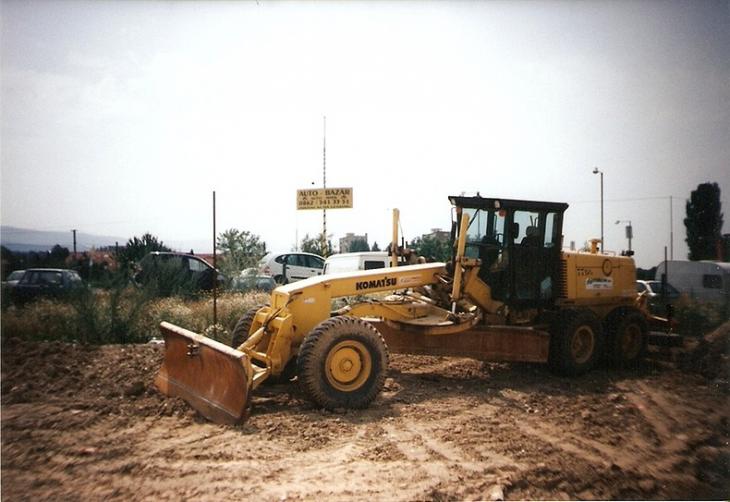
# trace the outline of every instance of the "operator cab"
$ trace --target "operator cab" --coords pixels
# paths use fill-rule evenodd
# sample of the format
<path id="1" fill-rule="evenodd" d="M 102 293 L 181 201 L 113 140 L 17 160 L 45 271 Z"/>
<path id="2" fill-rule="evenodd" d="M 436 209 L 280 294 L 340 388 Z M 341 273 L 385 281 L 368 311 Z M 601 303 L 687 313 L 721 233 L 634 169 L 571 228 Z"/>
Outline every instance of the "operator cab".
<path id="1" fill-rule="evenodd" d="M 463 213 L 469 215 L 469 226 L 467 232 L 465 253 L 467 257 L 481 259 L 479 278 L 491 288 L 492 298 L 514 307 L 546 307 L 554 303 L 559 291 L 563 212 L 569 207 L 566 203 L 473 197 L 453 196 L 448 198 L 456 208 L 456 220 L 452 225 L 452 246 L 458 237 L 456 233 Z"/>

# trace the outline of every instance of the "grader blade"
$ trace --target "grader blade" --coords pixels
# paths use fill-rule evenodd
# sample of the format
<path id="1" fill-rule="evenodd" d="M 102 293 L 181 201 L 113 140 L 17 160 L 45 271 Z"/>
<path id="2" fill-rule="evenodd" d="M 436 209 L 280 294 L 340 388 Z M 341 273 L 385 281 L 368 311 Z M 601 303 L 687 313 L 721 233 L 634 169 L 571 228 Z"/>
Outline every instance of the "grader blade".
<path id="1" fill-rule="evenodd" d="M 253 371 L 247 355 L 216 341 L 163 321 L 159 327 L 165 341 L 165 355 L 163 364 L 155 380 L 155 384 L 162 393 L 172 397 L 181 397 L 204 416 L 215 423 L 230 424 L 237 424 L 248 418 L 248 399 L 251 386 Z"/>

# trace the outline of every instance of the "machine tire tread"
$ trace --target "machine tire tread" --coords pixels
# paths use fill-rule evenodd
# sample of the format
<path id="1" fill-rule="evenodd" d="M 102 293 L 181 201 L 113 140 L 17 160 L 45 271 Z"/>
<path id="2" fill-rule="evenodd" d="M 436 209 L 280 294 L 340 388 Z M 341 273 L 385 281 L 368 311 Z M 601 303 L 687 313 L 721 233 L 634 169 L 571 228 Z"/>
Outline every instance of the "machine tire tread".
<path id="1" fill-rule="evenodd" d="M 321 322 L 304 338 L 297 357 L 297 370 L 299 382 L 303 393 L 316 404 L 330 410 L 341 408 L 357 409 L 366 408 L 377 396 L 383 387 L 389 362 L 389 353 L 382 335 L 369 323 L 353 316 L 336 316 Z M 369 350 L 372 361 L 372 370 L 363 386 L 352 392 L 344 392 L 336 389 L 328 383 L 325 374 L 325 365 L 329 350 L 338 343 L 348 339 L 356 340 Z"/>
<path id="2" fill-rule="evenodd" d="M 600 321 L 592 311 L 585 309 L 571 309 L 561 313 L 552 325 L 548 363 L 550 368 L 556 373 L 566 376 L 579 376 L 591 370 L 599 360 L 604 348 L 604 334 Z M 582 326 L 590 327 L 594 335 L 593 350 L 586 361 L 581 362 L 574 359 L 571 353 L 571 345 L 574 333 Z"/>
<path id="3" fill-rule="evenodd" d="M 605 324 L 606 334 L 606 360 L 611 366 L 618 367 L 632 367 L 637 365 L 645 356 L 647 351 L 648 335 L 648 326 L 644 315 L 638 310 L 634 308 L 624 308 L 613 311 L 608 317 Z M 628 357 L 623 353 L 619 338 L 622 331 L 626 329 L 632 323 L 636 323 L 641 333 L 641 339 L 638 352 L 630 357 Z"/>
<path id="4" fill-rule="evenodd" d="M 237 348 L 248 339 L 253 321 L 258 311 L 267 305 L 263 304 L 259 304 L 247 310 L 239 319 L 235 325 L 231 333 L 231 345 L 233 348 Z"/>

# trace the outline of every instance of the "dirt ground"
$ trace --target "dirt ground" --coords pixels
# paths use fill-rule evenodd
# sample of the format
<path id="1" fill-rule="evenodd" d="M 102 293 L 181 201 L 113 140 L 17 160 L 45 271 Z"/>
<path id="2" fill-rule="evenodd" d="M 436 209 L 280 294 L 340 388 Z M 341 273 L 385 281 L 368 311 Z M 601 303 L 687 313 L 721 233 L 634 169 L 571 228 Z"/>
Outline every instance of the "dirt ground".
<path id="1" fill-rule="evenodd" d="M 56 343 L 31 343 L 8 339 L 2 347 L 2 496 L 3 500 L 198 499 L 288 500 L 643 499 L 727 499 L 730 495 L 730 391 L 725 372 L 708 372 L 697 357 L 658 352 L 638 370 L 597 370 L 579 379 L 557 378 L 541 365 L 483 363 L 465 359 L 392 355 L 385 391 L 368 410 L 333 413 L 314 408 L 298 394 L 296 385 L 267 386 L 254 394 L 252 416 L 244 425 L 232 427 L 209 424 L 181 401 L 163 398 L 151 384 L 161 361 L 163 347 L 152 345 L 87 347 Z M 723 349 L 711 365 L 727 365 L 728 323 L 722 337 Z"/>

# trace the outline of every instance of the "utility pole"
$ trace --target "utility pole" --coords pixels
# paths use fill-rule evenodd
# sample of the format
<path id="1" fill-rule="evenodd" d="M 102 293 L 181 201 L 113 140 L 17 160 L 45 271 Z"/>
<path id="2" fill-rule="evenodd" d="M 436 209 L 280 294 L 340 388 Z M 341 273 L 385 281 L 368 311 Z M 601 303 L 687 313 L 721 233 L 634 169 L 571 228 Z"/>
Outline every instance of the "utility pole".
<path id="1" fill-rule="evenodd" d="M 76 234 L 77 230 L 76 229 L 72 229 L 73 239 L 73 252 L 74 258 L 75 258 L 77 251 L 77 247 Z"/>
<path id="2" fill-rule="evenodd" d="M 214 332 L 217 332 L 217 297 L 218 281 L 217 260 L 216 237 L 216 192 L 213 191 L 213 254 L 214 281 L 213 288 L 213 318 Z"/>
<path id="3" fill-rule="evenodd" d="M 326 115 L 323 118 L 323 189 L 326 193 Z M 326 252 L 327 248 L 327 238 L 326 215 L 326 209 L 323 209 L 323 222 L 322 245 L 322 250 L 323 256 Z"/>

